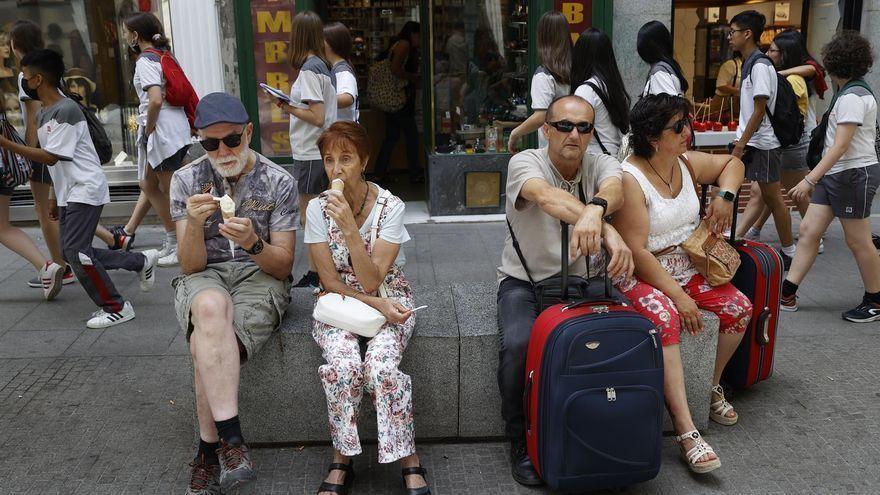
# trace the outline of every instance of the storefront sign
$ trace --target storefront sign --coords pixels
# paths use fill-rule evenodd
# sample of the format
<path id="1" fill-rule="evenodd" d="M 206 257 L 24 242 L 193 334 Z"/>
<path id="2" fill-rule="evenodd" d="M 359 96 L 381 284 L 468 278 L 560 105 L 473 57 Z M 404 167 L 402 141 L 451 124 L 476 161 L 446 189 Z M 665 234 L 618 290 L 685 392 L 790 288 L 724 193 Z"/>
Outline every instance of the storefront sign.
<path id="1" fill-rule="evenodd" d="M 555 4 L 555 8 L 564 14 L 568 21 L 572 38 L 572 42 L 576 42 L 581 32 L 592 26 L 592 16 L 593 4 L 592 0 L 568 1 L 556 0 Z"/>
<path id="2" fill-rule="evenodd" d="M 290 77 L 291 69 L 287 60 L 287 50 L 295 4 L 295 0 L 251 0 L 251 16 L 253 24 L 253 42 L 255 69 L 255 86 L 264 83 L 289 94 L 291 83 Z M 291 152 L 288 131 L 290 119 L 275 106 L 262 90 L 257 89 L 262 153 L 267 156 L 290 156 Z"/>

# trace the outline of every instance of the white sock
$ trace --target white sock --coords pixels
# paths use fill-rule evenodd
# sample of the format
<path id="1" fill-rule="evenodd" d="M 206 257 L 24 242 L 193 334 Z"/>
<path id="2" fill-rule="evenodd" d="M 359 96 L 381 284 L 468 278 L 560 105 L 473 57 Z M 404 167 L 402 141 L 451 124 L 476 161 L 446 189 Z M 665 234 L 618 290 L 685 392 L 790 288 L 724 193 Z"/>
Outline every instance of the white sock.
<path id="1" fill-rule="evenodd" d="M 751 227 L 748 230 L 747 235 L 750 236 L 759 236 L 762 230 Z"/>
<path id="2" fill-rule="evenodd" d="M 169 245 L 177 245 L 177 236 L 176 231 L 169 231 L 167 232 L 166 233 L 166 240 Z"/>
<path id="3" fill-rule="evenodd" d="M 123 231 L 126 235 L 130 236 L 134 234 L 130 232 L 124 227 L 123 226 Z"/>
<path id="4" fill-rule="evenodd" d="M 792 258 L 795 256 L 796 252 L 796 245 L 793 244 L 789 246 L 783 246 L 782 248 L 782 252 L 786 255 Z"/>

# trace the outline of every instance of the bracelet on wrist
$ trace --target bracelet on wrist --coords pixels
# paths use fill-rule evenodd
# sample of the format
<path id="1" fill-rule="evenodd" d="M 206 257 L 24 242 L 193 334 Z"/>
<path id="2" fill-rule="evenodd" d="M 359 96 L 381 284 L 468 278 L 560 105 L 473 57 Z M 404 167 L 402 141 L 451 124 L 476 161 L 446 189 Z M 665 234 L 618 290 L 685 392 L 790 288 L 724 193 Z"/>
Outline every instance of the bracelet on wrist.
<path id="1" fill-rule="evenodd" d="M 805 176 L 804 179 L 810 185 L 815 187 L 817 184 L 817 182 L 810 179 L 809 176 Z"/>

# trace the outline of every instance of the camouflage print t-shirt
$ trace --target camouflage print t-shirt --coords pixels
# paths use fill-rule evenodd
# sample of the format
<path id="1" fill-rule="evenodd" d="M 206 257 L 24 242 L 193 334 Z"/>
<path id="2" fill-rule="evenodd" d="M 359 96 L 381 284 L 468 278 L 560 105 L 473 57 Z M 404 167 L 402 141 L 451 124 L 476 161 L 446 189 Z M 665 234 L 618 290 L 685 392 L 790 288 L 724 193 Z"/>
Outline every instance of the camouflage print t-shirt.
<path id="1" fill-rule="evenodd" d="M 246 217 L 251 219 L 256 234 L 271 245 L 271 232 L 293 231 L 299 229 L 299 217 L 298 194 L 294 178 L 286 171 L 260 154 L 256 154 L 257 159 L 253 168 L 248 174 L 241 177 L 233 186 L 214 169 L 207 156 L 180 169 L 173 175 L 170 194 L 172 220 L 177 221 L 187 218 L 186 205 L 188 197 L 196 194 L 209 193 L 219 197 L 229 193 L 236 203 L 236 217 Z M 223 220 L 219 209 L 205 221 L 204 234 L 208 264 L 230 261 L 251 261 L 250 256 L 239 246 L 235 245 L 234 253 L 230 248 L 230 241 L 219 234 L 219 225 Z"/>

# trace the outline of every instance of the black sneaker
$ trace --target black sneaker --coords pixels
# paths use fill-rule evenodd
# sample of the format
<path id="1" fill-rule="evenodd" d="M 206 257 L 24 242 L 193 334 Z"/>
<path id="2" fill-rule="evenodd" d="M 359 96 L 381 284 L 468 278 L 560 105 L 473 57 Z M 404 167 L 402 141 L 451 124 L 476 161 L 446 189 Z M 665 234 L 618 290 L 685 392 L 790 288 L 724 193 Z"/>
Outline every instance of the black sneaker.
<path id="1" fill-rule="evenodd" d="M 879 235 L 872 233 L 872 241 L 874 245 L 877 250 L 880 250 L 880 235 Z"/>
<path id="2" fill-rule="evenodd" d="M 293 287 L 300 288 L 315 288 L 319 287 L 320 280 L 317 272 L 312 271 L 308 271 Z"/>
<path id="3" fill-rule="evenodd" d="M 782 295 L 780 301 L 780 309 L 784 311 L 793 312 L 798 310 L 797 296 L 795 294 L 788 297 Z"/>
<path id="4" fill-rule="evenodd" d="M 526 451 L 526 445 L 524 441 L 511 441 L 510 450 L 511 473 L 514 480 L 523 485 L 528 486 L 538 486 L 544 484 L 538 475 Z"/>
<path id="5" fill-rule="evenodd" d="M 789 271 L 793 258 L 787 255 L 783 252 L 780 250 L 779 252 L 782 258 L 783 262 L 783 271 L 785 272 Z"/>
<path id="6" fill-rule="evenodd" d="M 867 300 L 863 300 L 859 306 L 846 312 L 842 313 L 842 318 L 847 321 L 859 323 L 865 323 L 880 320 L 880 306 Z"/>
<path id="7" fill-rule="evenodd" d="M 135 238 L 135 234 L 129 234 L 124 230 L 124 226 L 116 225 L 117 226 L 112 226 L 107 230 L 113 235 L 114 241 L 113 246 L 108 247 L 112 250 L 117 250 L 121 249 L 125 251 L 129 251 L 133 244 Z"/>
<path id="8" fill-rule="evenodd" d="M 217 450 L 218 457 L 220 462 L 220 468 L 219 483 L 222 493 L 249 493 L 256 478 L 252 463 L 250 459 L 248 448 L 243 444 L 237 445 L 230 445 L 221 440 L 221 448 Z"/>
<path id="9" fill-rule="evenodd" d="M 208 464 L 202 457 L 198 457 L 189 465 L 191 466 L 190 481 L 186 495 L 221 495 L 219 481 L 219 476 L 220 468 L 219 464 Z"/>

